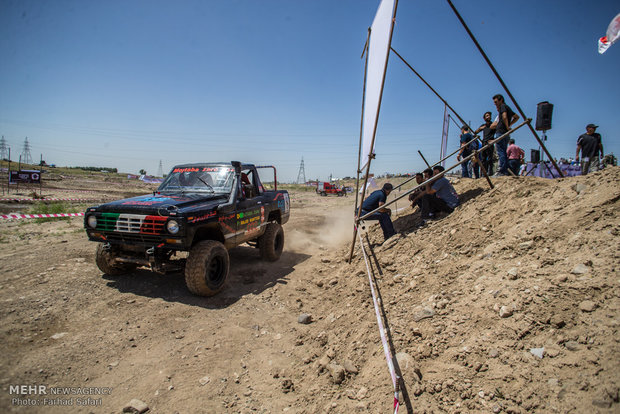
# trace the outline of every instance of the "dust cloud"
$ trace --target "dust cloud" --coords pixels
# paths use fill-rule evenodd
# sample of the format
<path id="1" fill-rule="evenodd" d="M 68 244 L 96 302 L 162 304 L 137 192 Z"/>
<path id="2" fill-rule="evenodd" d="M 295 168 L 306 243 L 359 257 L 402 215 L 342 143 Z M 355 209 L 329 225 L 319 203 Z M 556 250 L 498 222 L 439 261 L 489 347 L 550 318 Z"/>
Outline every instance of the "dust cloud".
<path id="1" fill-rule="evenodd" d="M 290 251 L 301 253 L 312 253 L 325 248 L 330 249 L 338 248 L 345 243 L 351 240 L 353 233 L 353 212 L 350 207 L 332 208 L 327 211 L 328 215 L 322 216 L 315 216 L 312 221 L 303 223 L 299 226 L 287 231 L 286 236 L 286 249 Z"/>

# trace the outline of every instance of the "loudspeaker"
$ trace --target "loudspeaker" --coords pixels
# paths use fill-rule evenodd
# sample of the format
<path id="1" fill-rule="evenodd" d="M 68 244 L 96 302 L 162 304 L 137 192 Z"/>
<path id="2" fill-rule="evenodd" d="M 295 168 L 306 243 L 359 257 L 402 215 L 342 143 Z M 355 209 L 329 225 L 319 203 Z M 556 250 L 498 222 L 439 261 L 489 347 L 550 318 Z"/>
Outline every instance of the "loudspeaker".
<path id="1" fill-rule="evenodd" d="M 530 162 L 534 164 L 536 164 L 540 162 L 540 150 L 532 149 L 531 150 L 531 157 Z"/>
<path id="2" fill-rule="evenodd" d="M 536 124 L 535 129 L 539 131 L 545 131 L 551 129 L 552 119 L 553 105 L 546 101 L 540 102 L 537 106 L 537 111 Z"/>

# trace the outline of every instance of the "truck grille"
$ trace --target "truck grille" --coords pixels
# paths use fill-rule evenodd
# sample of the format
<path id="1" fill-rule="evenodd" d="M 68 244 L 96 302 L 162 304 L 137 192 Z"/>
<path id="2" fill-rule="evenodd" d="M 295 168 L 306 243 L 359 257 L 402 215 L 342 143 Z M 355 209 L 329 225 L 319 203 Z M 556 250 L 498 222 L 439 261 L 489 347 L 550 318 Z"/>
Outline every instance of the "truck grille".
<path id="1" fill-rule="evenodd" d="M 110 231 L 114 231 L 116 227 L 116 222 L 119 216 L 119 213 L 103 213 L 97 217 L 97 230 Z"/>
<path id="2" fill-rule="evenodd" d="M 167 219 L 166 217 L 160 216 L 146 216 L 142 224 L 140 229 L 140 233 L 145 234 L 150 234 L 157 235 L 162 234 L 164 229 L 164 225 Z"/>
<path id="3" fill-rule="evenodd" d="M 164 227 L 167 217 L 163 216 L 152 216 L 131 214 L 109 213 L 102 213 L 97 219 L 97 229 L 108 232 L 131 233 L 150 235 L 159 235 L 164 233 Z"/>
<path id="4" fill-rule="evenodd" d="M 143 221 L 146 216 L 141 215 L 120 214 L 117 220 L 115 231 L 121 232 L 140 233 L 140 229 Z"/>

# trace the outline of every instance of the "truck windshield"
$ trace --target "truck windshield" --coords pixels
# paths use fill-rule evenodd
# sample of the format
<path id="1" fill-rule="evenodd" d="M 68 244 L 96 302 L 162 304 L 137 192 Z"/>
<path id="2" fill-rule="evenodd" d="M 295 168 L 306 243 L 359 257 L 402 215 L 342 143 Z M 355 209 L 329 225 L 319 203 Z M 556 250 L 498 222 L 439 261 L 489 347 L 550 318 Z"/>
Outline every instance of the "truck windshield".
<path id="1" fill-rule="evenodd" d="M 175 167 L 158 188 L 158 192 L 176 192 L 180 191 L 187 192 L 201 192 L 223 194 L 227 194 L 231 192 L 234 175 L 234 169 L 226 166 L 194 166 L 190 167 Z"/>

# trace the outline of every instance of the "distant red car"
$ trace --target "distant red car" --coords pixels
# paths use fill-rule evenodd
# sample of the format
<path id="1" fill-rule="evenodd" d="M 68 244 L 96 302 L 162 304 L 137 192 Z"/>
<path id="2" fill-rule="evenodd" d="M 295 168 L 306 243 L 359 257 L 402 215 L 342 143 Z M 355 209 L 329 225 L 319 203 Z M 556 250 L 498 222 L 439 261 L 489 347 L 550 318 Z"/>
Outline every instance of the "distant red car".
<path id="1" fill-rule="evenodd" d="M 318 182 L 316 192 L 322 196 L 326 196 L 329 194 L 335 194 L 340 197 L 346 195 L 345 191 L 344 189 L 332 184 L 328 182 Z"/>

